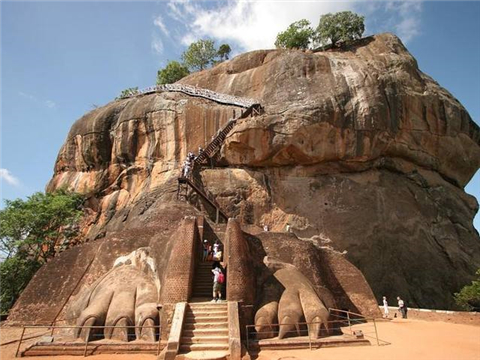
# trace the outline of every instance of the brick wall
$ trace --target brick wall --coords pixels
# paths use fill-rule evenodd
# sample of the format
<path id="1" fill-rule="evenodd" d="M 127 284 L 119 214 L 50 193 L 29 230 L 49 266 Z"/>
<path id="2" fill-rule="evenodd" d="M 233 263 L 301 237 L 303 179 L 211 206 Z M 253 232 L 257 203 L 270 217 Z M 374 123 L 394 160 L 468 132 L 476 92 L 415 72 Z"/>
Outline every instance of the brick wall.
<path id="1" fill-rule="evenodd" d="M 195 266 L 196 252 L 200 239 L 196 219 L 193 217 L 187 217 L 182 221 L 173 237 L 173 244 L 161 292 L 161 302 L 164 304 L 173 304 L 179 302 L 188 302 L 192 289 L 193 277 Z"/>
<path id="2" fill-rule="evenodd" d="M 255 286 L 252 263 L 248 244 L 238 222 L 234 219 L 229 219 L 226 232 L 225 251 L 225 260 L 227 272 L 226 284 L 227 288 L 227 300 L 241 302 L 244 304 L 253 304 L 255 297 Z"/>

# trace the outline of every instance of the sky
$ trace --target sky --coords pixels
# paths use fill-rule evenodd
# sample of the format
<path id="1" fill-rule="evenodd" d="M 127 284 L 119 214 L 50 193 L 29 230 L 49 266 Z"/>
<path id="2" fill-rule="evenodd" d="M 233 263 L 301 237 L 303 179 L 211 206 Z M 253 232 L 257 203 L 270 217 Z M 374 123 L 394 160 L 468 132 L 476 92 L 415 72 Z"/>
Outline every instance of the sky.
<path id="1" fill-rule="evenodd" d="M 135 2 L 91 1 L 26 1 L 0 1 L 0 194 L 2 205 L 4 199 L 25 198 L 37 191 L 43 191 L 52 175 L 56 157 L 74 121 L 93 108 L 110 102 L 125 88 L 137 86 L 144 88 L 155 84 L 157 70 L 165 66 L 169 60 L 179 60 L 182 53 L 192 41 L 202 38 L 210 38 L 218 44 L 227 43 L 232 47 L 232 55 L 255 49 L 273 48 L 276 35 L 294 21 L 306 18 L 316 27 L 322 14 L 350 9 L 365 16 L 366 30 L 364 36 L 387 31 L 398 35 L 418 62 L 420 69 L 452 93 L 465 107 L 475 122 L 480 123 L 480 1 L 409 1 L 397 2 L 375 1 L 351 2 L 297 1 L 238 1 L 196 1 L 188 0 Z M 480 172 L 467 185 L 466 191 L 480 199 Z M 475 227 L 480 230 L 480 216 L 476 216 Z"/>

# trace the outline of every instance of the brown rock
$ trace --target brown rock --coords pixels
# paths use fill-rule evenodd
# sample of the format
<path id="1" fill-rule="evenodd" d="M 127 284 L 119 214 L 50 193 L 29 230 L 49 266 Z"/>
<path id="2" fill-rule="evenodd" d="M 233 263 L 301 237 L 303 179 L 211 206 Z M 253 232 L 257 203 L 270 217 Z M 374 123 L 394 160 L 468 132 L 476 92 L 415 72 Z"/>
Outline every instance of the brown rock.
<path id="1" fill-rule="evenodd" d="M 220 153 L 220 168 L 205 170 L 201 174 L 206 188 L 217 197 L 217 201 L 230 216 L 236 216 L 245 225 L 268 225 L 272 230 L 283 231 L 288 222 L 296 234 L 310 242 L 347 252 L 346 257 L 363 272 L 379 300 L 383 294 L 391 298 L 401 295 L 412 306 L 445 308 L 453 306 L 451 294 L 470 281 L 480 264 L 480 239 L 471 222 L 479 204 L 462 189 L 480 166 L 480 131 L 461 104 L 450 94 L 418 69 L 416 62 L 397 37 L 390 34 L 382 34 L 359 41 L 347 50 L 311 53 L 289 50 L 257 51 L 241 55 L 210 70 L 192 74 L 180 82 L 228 94 L 258 99 L 265 109 L 264 114 L 241 120 L 229 134 Z M 64 186 L 90 195 L 92 219 L 84 231 L 90 239 L 152 225 L 166 207 L 176 206 L 176 176 L 186 154 L 206 145 L 222 125 L 242 109 L 176 93 L 165 92 L 116 101 L 87 114 L 74 124 L 59 154 L 49 191 Z"/>

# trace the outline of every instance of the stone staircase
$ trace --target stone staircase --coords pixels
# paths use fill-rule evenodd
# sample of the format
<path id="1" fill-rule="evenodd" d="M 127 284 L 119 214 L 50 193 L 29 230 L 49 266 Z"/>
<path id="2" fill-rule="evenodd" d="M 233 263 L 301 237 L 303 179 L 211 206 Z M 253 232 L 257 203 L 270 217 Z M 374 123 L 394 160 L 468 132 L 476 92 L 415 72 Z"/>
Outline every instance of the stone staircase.
<path id="1" fill-rule="evenodd" d="M 212 267 L 212 262 L 202 262 L 197 265 L 195 274 L 192 295 L 192 299 L 199 301 L 204 300 L 211 300 L 213 296 L 213 275 L 211 271 Z"/>
<path id="2" fill-rule="evenodd" d="M 188 353 L 188 358 L 201 358 L 206 356 L 205 352 L 216 352 L 218 356 L 223 353 L 227 354 L 229 350 L 228 321 L 227 308 L 227 302 L 218 303 L 204 302 L 189 303 L 186 311 L 180 345 L 180 354 L 184 354 Z"/>

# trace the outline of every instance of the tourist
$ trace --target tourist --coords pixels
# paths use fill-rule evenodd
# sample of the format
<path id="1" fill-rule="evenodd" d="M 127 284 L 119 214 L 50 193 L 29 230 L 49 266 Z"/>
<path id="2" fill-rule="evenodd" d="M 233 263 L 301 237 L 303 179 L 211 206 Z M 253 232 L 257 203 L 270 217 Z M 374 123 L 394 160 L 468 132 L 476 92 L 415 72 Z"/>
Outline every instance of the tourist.
<path id="1" fill-rule="evenodd" d="M 188 178 L 190 171 L 191 167 L 191 163 L 188 157 L 187 158 L 184 163 L 183 173 L 183 177 L 186 178 Z"/>
<path id="2" fill-rule="evenodd" d="M 213 298 L 211 302 L 221 302 L 221 292 L 222 280 L 223 274 L 219 266 L 217 266 L 211 271 L 214 275 L 213 286 Z"/>
<path id="3" fill-rule="evenodd" d="M 286 232 L 289 233 L 291 232 L 291 227 L 289 223 L 287 223 L 286 226 Z"/>
<path id="4" fill-rule="evenodd" d="M 403 300 L 399 297 L 397 297 L 398 304 L 398 308 L 401 314 L 403 319 L 406 319 L 407 317 L 407 308 Z"/>
<path id="5" fill-rule="evenodd" d="M 207 239 L 204 239 L 203 244 L 203 259 L 202 257 L 203 262 L 206 262 L 208 258 L 209 249 L 210 247 Z"/>
<path id="6" fill-rule="evenodd" d="M 213 263 L 212 268 L 219 267 L 222 259 L 223 254 L 221 246 L 218 240 L 216 240 L 213 246 Z"/>
<path id="7" fill-rule="evenodd" d="M 383 305 L 384 313 L 383 317 L 386 318 L 390 317 L 389 316 L 388 302 L 387 301 L 386 296 L 383 296 Z"/>
<path id="8" fill-rule="evenodd" d="M 269 228 L 267 224 L 266 223 L 263 227 L 263 231 L 266 232 L 270 231 L 269 230 Z"/>

